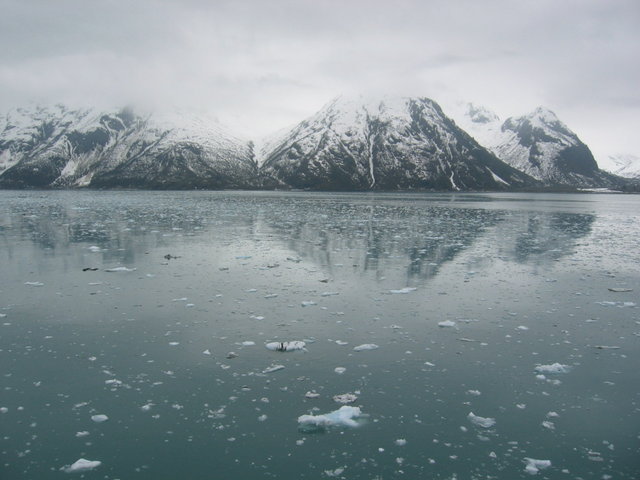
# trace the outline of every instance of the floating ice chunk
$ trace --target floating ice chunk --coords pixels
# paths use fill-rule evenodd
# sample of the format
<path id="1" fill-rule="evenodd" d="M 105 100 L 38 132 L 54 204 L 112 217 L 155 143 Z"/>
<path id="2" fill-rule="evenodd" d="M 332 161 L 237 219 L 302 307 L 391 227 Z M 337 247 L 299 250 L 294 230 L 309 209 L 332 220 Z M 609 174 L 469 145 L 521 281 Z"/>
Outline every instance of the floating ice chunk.
<path id="1" fill-rule="evenodd" d="M 302 301 L 301 304 L 302 307 L 304 307 L 316 305 L 316 302 L 312 301 Z"/>
<path id="2" fill-rule="evenodd" d="M 522 325 L 521 325 L 516 328 L 518 330 L 525 331 L 529 330 L 529 327 Z"/>
<path id="3" fill-rule="evenodd" d="M 0 407 L 0 413 L 4 413 L 2 414 L 8 413 L 9 409 L 6 407 Z"/>
<path id="4" fill-rule="evenodd" d="M 614 287 L 612 288 L 608 288 L 609 291 L 619 293 L 627 292 L 631 292 L 634 290 L 630 288 L 620 288 Z"/>
<path id="5" fill-rule="evenodd" d="M 76 437 L 81 438 L 89 435 L 91 434 L 87 431 L 80 431 L 75 434 Z"/>
<path id="6" fill-rule="evenodd" d="M 81 458 L 75 462 L 71 465 L 66 465 L 60 469 L 66 473 L 71 473 L 82 472 L 92 470 L 97 467 L 101 465 L 102 461 L 94 461 L 88 460 Z"/>
<path id="7" fill-rule="evenodd" d="M 359 424 L 355 419 L 361 416 L 361 408 L 345 405 L 336 410 L 326 414 L 316 415 L 303 415 L 298 418 L 298 423 L 302 426 L 333 427 L 338 427 L 342 426 L 349 427 L 357 427 Z"/>
<path id="8" fill-rule="evenodd" d="M 339 292 L 323 292 L 321 295 L 322 297 L 333 296 L 339 295 Z"/>
<path id="9" fill-rule="evenodd" d="M 106 421 L 108 420 L 108 416 L 103 414 L 99 414 L 91 416 L 91 420 L 97 423 L 101 423 Z"/>
<path id="10" fill-rule="evenodd" d="M 404 439 L 396 439 L 394 443 L 398 446 L 405 446 L 407 443 L 408 442 Z"/>
<path id="11" fill-rule="evenodd" d="M 558 374 L 563 373 L 567 373 L 570 371 L 571 367 L 567 365 L 561 364 L 556 362 L 556 363 L 545 365 L 538 365 L 535 367 L 535 371 L 541 373 Z"/>
<path id="12" fill-rule="evenodd" d="M 268 417 L 266 416 L 268 415 L 264 414 L 258 417 L 258 421 L 262 422 L 266 421 Z"/>
<path id="13" fill-rule="evenodd" d="M 476 415 L 471 411 L 467 416 L 470 422 L 480 427 L 485 428 L 490 428 L 496 424 L 496 420 L 494 418 L 482 417 Z"/>
<path id="14" fill-rule="evenodd" d="M 107 272 L 132 272 L 136 270 L 136 268 L 129 268 L 122 266 L 118 266 L 120 267 L 115 267 L 107 269 L 104 270 Z"/>
<path id="15" fill-rule="evenodd" d="M 349 342 L 338 340 L 335 341 L 336 344 L 341 346 L 346 345 L 349 343 Z"/>
<path id="16" fill-rule="evenodd" d="M 338 403 L 346 404 L 353 403 L 358 399 L 357 395 L 356 395 L 352 393 L 344 393 L 346 394 L 342 394 L 333 396 L 333 400 Z"/>
<path id="17" fill-rule="evenodd" d="M 174 341 L 173 342 L 169 342 L 169 345 L 172 346 L 176 346 L 180 344 L 180 342 Z"/>
<path id="18" fill-rule="evenodd" d="M 453 327 L 457 324 L 455 322 L 450 320 L 445 320 L 447 321 L 442 321 L 438 323 L 438 326 L 441 327 Z"/>
<path id="19" fill-rule="evenodd" d="M 305 393 L 305 397 L 308 398 L 312 399 L 313 398 L 317 398 L 321 395 L 320 394 L 314 391 L 308 391 Z"/>
<path id="20" fill-rule="evenodd" d="M 363 344 L 353 348 L 353 350 L 358 352 L 361 351 L 370 350 L 374 350 L 379 348 L 379 346 L 375 344 Z"/>
<path id="21" fill-rule="evenodd" d="M 286 367 L 283 365 L 278 364 L 274 364 L 269 367 L 263 370 L 263 374 L 264 372 L 265 374 L 275 372 L 283 369 Z"/>
<path id="22" fill-rule="evenodd" d="M 202 352 L 205 355 L 211 355 L 211 353 L 209 349 L 206 349 L 206 350 Z"/>
<path id="23" fill-rule="evenodd" d="M 240 344 L 243 346 L 254 346 L 255 344 L 255 342 L 253 341 L 244 341 Z"/>
<path id="24" fill-rule="evenodd" d="M 526 472 L 533 475 L 538 474 L 539 470 L 547 468 L 551 466 L 551 460 L 541 460 L 530 458 L 523 459 L 527 462 L 525 469 Z"/>
<path id="25" fill-rule="evenodd" d="M 337 477 L 339 476 L 345 471 L 346 467 L 341 467 L 343 468 L 337 468 L 333 470 L 325 470 L 324 473 L 326 476 L 331 477 Z"/>
<path id="26" fill-rule="evenodd" d="M 346 368 L 344 367 L 336 367 L 334 370 L 335 373 L 339 374 L 343 374 L 346 370 Z"/>
<path id="27" fill-rule="evenodd" d="M 553 430 L 555 429 L 555 425 L 553 422 L 549 421 L 543 421 L 542 424 L 542 426 L 548 429 Z"/>
<path id="28" fill-rule="evenodd" d="M 482 393 L 478 390 L 469 390 L 468 389 L 467 394 L 475 396 L 480 396 L 481 394 Z"/>
<path id="29" fill-rule="evenodd" d="M 44 283 L 36 281 L 37 282 L 25 282 L 24 285 L 29 286 L 36 287 L 40 287 L 44 286 Z"/>
<path id="30" fill-rule="evenodd" d="M 88 250 L 95 253 L 100 252 L 103 250 L 98 246 L 90 246 L 89 245 Z"/>
<path id="31" fill-rule="evenodd" d="M 391 294 L 407 294 L 416 290 L 417 290 L 417 288 L 411 287 L 403 287 L 405 288 L 394 290 L 389 290 Z"/>
<path id="32" fill-rule="evenodd" d="M 303 341 L 288 341 L 286 342 L 271 342 L 266 344 L 266 348 L 270 350 L 283 352 L 288 351 L 302 350 L 306 350 L 306 343 Z"/>

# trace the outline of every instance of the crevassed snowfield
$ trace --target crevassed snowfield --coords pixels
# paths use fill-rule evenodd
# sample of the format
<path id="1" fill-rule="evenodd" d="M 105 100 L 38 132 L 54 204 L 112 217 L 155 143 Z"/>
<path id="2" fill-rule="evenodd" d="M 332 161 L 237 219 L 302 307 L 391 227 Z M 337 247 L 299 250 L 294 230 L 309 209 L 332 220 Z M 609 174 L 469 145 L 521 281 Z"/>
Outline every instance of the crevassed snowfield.
<path id="1" fill-rule="evenodd" d="M 262 479 L 266 478 L 421 479 L 636 479 L 640 470 L 640 196 L 596 194 L 359 194 L 200 192 L 1 192 L 0 197 L 0 479 L 43 479 L 74 477 L 109 479 Z"/>

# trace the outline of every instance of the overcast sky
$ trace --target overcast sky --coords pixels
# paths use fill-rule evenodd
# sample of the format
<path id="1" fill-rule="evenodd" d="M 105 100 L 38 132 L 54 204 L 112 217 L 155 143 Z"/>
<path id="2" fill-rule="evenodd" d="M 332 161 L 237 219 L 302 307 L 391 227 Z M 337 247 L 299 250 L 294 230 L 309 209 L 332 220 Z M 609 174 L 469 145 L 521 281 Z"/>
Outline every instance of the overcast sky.
<path id="1" fill-rule="evenodd" d="M 551 109 L 592 148 L 598 158 L 610 153 L 640 153 L 640 0 L 252 0 L 0 0 L 0 110 L 34 101 L 105 107 L 129 104 L 168 105 L 206 110 L 248 136 L 259 136 L 301 121 L 338 94 L 367 93 L 429 96 L 444 105 L 458 98 L 487 106 L 503 117 L 527 113 L 540 104 Z"/>

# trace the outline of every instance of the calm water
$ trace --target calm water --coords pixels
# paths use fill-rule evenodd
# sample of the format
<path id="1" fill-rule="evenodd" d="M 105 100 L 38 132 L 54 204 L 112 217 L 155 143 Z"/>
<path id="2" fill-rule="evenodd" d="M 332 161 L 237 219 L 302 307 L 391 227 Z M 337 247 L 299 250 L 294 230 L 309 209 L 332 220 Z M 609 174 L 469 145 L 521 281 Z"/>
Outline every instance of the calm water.
<path id="1" fill-rule="evenodd" d="M 533 478 L 568 479 L 638 479 L 640 472 L 640 197 L 616 195 L 471 194 L 397 195 L 207 192 L 0 192 L 0 479 L 65 479 L 63 468 L 81 458 L 103 462 L 95 469 L 70 475 L 99 479 L 322 479 L 504 479 Z M 353 392 L 361 412 L 357 427 L 338 426 L 314 433 L 297 425 L 299 415 L 329 413 L 341 407 L 332 396 Z M 306 351 L 280 352 L 264 348 L 269 341 L 306 341 Z M 378 349 L 354 351 L 361 344 L 376 344 Z M 91 420 L 94 415 L 107 415 L 105 422 Z M 285 367 L 265 374 L 274 365 Z"/>

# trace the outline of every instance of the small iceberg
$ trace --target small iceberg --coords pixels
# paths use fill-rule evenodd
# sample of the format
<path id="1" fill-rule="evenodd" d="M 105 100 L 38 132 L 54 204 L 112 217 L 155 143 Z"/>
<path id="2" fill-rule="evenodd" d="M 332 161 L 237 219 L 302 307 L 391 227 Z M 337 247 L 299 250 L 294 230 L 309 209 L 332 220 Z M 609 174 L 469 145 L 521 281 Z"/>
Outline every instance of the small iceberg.
<path id="1" fill-rule="evenodd" d="M 567 373 L 570 371 L 571 367 L 567 365 L 561 364 L 556 362 L 556 363 L 545 365 L 537 365 L 534 370 L 539 373 L 559 374 L 563 373 Z"/>
<path id="2" fill-rule="evenodd" d="M 525 471 L 532 475 L 538 474 L 539 470 L 547 468 L 551 466 L 551 460 L 541 460 L 530 458 L 524 458 L 527 463 L 525 467 Z"/>
<path id="3" fill-rule="evenodd" d="M 306 432 L 310 433 L 324 430 L 328 427 L 356 427 L 360 425 L 356 419 L 362 415 L 360 408 L 351 406 L 344 405 L 337 410 L 325 414 L 317 415 L 303 415 L 298 418 L 299 428 Z"/>
<path id="4" fill-rule="evenodd" d="M 81 458 L 72 464 L 63 467 L 60 469 L 66 473 L 72 473 L 89 471 L 94 469 L 101 465 L 102 461 L 93 461 Z"/>
<path id="5" fill-rule="evenodd" d="M 122 266 L 118 266 L 120 267 L 116 267 L 105 269 L 106 272 L 132 272 L 136 270 L 136 268 L 129 268 Z"/>
<path id="6" fill-rule="evenodd" d="M 375 344 L 363 344 L 353 348 L 353 350 L 357 352 L 362 351 L 370 350 L 374 350 L 379 348 L 379 346 Z"/>
<path id="7" fill-rule="evenodd" d="M 390 290 L 388 291 L 392 294 L 407 294 L 416 290 L 418 290 L 416 288 L 412 287 L 403 287 L 405 288 L 393 290 L 395 289 Z"/>
<path id="8" fill-rule="evenodd" d="M 344 393 L 346 394 L 342 394 L 333 396 L 333 400 L 338 403 L 345 404 L 353 403 L 358 399 L 357 395 L 356 395 L 352 393 Z"/>
<path id="9" fill-rule="evenodd" d="M 438 326 L 441 327 L 446 328 L 451 327 L 455 327 L 456 323 L 455 322 L 450 320 L 445 320 L 447 321 L 442 321 L 438 323 Z"/>
<path id="10" fill-rule="evenodd" d="M 496 420 L 494 418 L 482 417 L 476 415 L 472 412 L 470 412 L 467 417 L 471 423 L 480 427 L 485 428 L 490 428 L 496 424 Z"/>
<path id="11" fill-rule="evenodd" d="M 100 423 L 104 422 L 108 420 L 108 416 L 103 414 L 99 414 L 91 416 L 91 419 L 93 422 Z"/>
<path id="12" fill-rule="evenodd" d="M 268 368 L 264 369 L 262 373 L 265 374 L 271 373 L 284 369 L 285 367 L 284 365 L 276 364 L 269 366 Z"/>
<path id="13" fill-rule="evenodd" d="M 306 350 L 306 342 L 302 341 L 288 341 L 286 342 L 270 342 L 265 345 L 267 349 L 274 351 L 280 351 L 282 352 L 300 350 Z"/>

